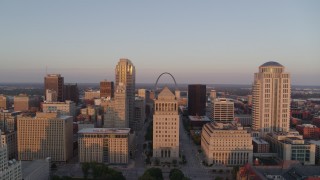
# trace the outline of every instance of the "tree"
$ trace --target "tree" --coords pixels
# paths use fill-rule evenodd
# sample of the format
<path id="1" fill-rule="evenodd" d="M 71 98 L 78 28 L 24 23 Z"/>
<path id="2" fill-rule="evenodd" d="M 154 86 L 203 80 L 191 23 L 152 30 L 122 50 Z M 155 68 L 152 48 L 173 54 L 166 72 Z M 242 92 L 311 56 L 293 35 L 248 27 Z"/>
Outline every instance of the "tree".
<path id="1" fill-rule="evenodd" d="M 84 175 L 84 177 L 86 180 L 89 174 L 90 164 L 91 163 L 84 162 L 86 163 L 82 163 L 82 171 Z"/>
<path id="2" fill-rule="evenodd" d="M 158 168 L 149 168 L 149 169 L 145 171 L 143 175 L 140 178 L 139 176 L 139 180 L 163 180 L 162 170 Z"/>
<path id="3" fill-rule="evenodd" d="M 214 179 L 216 180 L 223 180 L 223 178 L 219 176 Z"/>
<path id="4" fill-rule="evenodd" d="M 172 180 L 183 180 L 185 177 L 182 171 L 178 169 L 172 169 L 169 174 L 169 179 Z"/>

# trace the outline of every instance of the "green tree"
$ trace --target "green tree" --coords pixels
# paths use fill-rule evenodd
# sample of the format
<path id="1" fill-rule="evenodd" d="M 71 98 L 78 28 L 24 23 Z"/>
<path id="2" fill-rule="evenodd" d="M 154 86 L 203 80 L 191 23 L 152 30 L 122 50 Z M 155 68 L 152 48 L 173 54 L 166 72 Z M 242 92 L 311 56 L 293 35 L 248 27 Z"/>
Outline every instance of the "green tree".
<path id="1" fill-rule="evenodd" d="M 82 171 L 84 175 L 84 178 L 87 179 L 89 174 L 90 165 L 91 164 L 86 162 L 81 164 L 83 165 L 80 167 L 82 167 Z"/>
<path id="2" fill-rule="evenodd" d="M 169 179 L 172 180 L 183 180 L 185 178 L 183 172 L 181 170 L 177 169 L 172 169 L 169 174 Z"/>
<path id="3" fill-rule="evenodd" d="M 163 180 L 162 170 L 159 168 L 151 168 L 147 169 L 141 177 L 139 177 L 139 180 Z"/>
<path id="4" fill-rule="evenodd" d="M 223 180 L 223 178 L 219 176 L 214 179 L 216 180 Z"/>

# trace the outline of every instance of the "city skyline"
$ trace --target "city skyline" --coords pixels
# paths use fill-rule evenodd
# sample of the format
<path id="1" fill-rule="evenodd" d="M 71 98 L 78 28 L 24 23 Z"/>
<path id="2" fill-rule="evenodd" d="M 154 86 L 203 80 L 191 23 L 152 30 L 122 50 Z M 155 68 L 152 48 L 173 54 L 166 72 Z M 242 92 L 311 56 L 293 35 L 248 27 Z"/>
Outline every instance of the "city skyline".
<path id="1" fill-rule="evenodd" d="M 0 10 L 0 19 L 3 23 L 0 32 L 3 36 L 0 45 L 1 62 L 0 71 L 0 83 L 15 82 L 42 82 L 42 78 L 47 73 L 53 73 L 62 74 L 67 82 L 88 83 L 93 82 L 97 83 L 104 79 L 114 80 L 114 67 L 120 58 L 129 58 L 137 68 L 136 83 L 153 83 L 159 74 L 166 71 L 172 73 L 176 78 L 179 84 L 186 83 L 221 84 L 252 84 L 253 79 L 252 75 L 255 71 L 257 66 L 269 61 L 275 61 L 285 66 L 287 70 L 291 73 L 293 85 L 320 85 L 318 68 L 320 64 L 319 58 L 320 40 L 320 26 L 317 22 L 320 16 L 318 9 L 320 2 L 316 1 L 301 2 L 297 1 L 284 2 L 273 1 L 258 3 L 253 1 L 235 2 L 214 2 L 208 1 L 200 3 L 192 2 L 145 2 L 141 3 L 123 2 L 100 2 L 90 3 L 74 1 L 47 3 L 36 1 L 22 2 L 10 1 L 1 3 Z"/>

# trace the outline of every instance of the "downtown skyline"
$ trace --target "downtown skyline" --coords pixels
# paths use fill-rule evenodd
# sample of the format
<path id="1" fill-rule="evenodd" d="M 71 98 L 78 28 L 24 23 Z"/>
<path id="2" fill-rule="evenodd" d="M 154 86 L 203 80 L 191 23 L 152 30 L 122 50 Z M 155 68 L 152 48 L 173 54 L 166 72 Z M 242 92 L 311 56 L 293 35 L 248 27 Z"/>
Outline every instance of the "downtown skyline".
<path id="1" fill-rule="evenodd" d="M 318 1 L 301 2 L 297 1 L 270 2 L 258 3 L 253 1 L 235 2 L 211 2 L 207 1 L 199 3 L 189 1 L 168 2 L 146 2 L 140 3 L 124 2 L 99 2 L 91 3 L 71 1 L 66 2 L 60 1 L 51 4 L 38 1 L 20 2 L 10 1 L 1 3 L 0 14 L 2 40 L 0 42 L 0 83 L 42 82 L 42 77 L 47 73 L 55 73 L 62 74 L 67 82 L 90 83 L 97 83 L 104 79 L 114 80 L 114 68 L 119 58 L 128 58 L 136 65 L 136 83 L 153 83 L 159 74 L 166 72 L 173 73 L 179 84 L 190 83 L 221 84 L 252 84 L 253 80 L 252 74 L 256 71 L 256 67 L 268 61 L 275 61 L 285 66 L 292 78 L 292 85 L 320 85 L 318 68 L 320 64 L 320 34 L 320 26 L 317 20 L 320 16 L 317 10 L 320 5 Z"/>

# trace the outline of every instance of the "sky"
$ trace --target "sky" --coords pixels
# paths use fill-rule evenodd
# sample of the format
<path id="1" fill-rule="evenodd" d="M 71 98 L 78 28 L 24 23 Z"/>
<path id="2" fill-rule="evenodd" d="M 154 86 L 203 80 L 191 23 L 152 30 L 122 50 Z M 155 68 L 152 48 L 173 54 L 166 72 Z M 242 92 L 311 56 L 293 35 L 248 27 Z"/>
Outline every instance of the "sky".
<path id="1" fill-rule="evenodd" d="M 204 0 L 200 1 L 182 0 L 167 0 L 157 1 L 153 0 L 121 1 L 117 0 L 99 1 L 79 0 L 31 1 L 1 0 L 0 5 L 0 82 L 42 82 L 46 73 L 58 73 L 65 77 L 65 82 L 74 83 L 96 83 L 105 79 L 113 81 L 115 77 L 114 72 L 115 67 L 120 58 L 129 58 L 136 67 L 136 83 L 154 83 L 159 75 L 163 72 L 170 72 L 179 83 L 230 84 L 251 84 L 255 73 L 260 65 L 268 61 L 276 61 L 285 66 L 285 70 L 291 74 L 293 85 L 320 85 L 320 1 L 316 0 L 303 1 L 299 0 L 282 0 L 260 1 L 254 0 L 232 1 L 228 0 L 222 1 Z M 171 78 L 165 77 L 158 82 L 171 82 Z"/>

